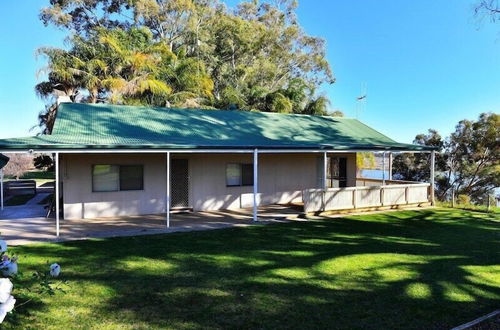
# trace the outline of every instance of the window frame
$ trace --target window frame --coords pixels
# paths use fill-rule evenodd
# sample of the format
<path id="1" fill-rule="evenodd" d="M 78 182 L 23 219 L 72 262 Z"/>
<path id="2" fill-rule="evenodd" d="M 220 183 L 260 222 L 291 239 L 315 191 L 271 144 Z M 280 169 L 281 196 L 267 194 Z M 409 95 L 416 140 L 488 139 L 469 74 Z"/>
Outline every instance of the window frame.
<path id="1" fill-rule="evenodd" d="M 145 191 L 144 174 L 144 164 L 104 164 L 100 163 L 98 164 L 92 164 L 90 169 L 91 179 L 91 193 L 104 193 L 117 192 L 138 191 Z M 94 174 L 94 170 L 96 166 L 116 166 L 118 169 L 118 190 L 95 190 Z M 137 166 L 141 167 L 142 171 L 141 189 L 122 189 L 121 179 L 121 168 L 127 166 Z"/>

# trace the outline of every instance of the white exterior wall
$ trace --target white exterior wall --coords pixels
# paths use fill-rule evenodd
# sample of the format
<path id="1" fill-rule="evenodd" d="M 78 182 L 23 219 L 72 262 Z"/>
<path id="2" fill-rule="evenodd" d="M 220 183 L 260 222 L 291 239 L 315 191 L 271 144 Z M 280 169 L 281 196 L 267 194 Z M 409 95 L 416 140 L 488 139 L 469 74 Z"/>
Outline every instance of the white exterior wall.
<path id="1" fill-rule="evenodd" d="M 226 164 L 231 163 L 246 163 L 251 164 L 253 160 L 253 154 L 192 154 L 188 155 L 177 155 L 176 158 L 189 159 L 190 175 L 190 187 L 189 191 L 190 205 L 196 211 L 207 210 L 250 208 L 253 204 L 253 186 L 235 187 L 226 187 Z M 302 202 L 302 190 L 321 187 L 321 179 L 323 171 L 323 155 L 310 153 L 298 154 L 269 154 L 259 154 L 258 171 L 259 169 L 258 195 L 257 199 L 260 205 L 277 204 L 285 204 L 295 202 Z M 348 157 L 347 168 L 348 186 L 355 185 L 356 181 L 356 155 L 352 153 L 335 155 Z"/>
<path id="2" fill-rule="evenodd" d="M 115 216 L 149 214 L 165 212 L 166 204 L 166 155 L 162 154 L 65 154 L 61 156 L 61 177 L 63 184 L 64 218 L 69 219 L 76 219 Z M 132 191 L 100 192 L 92 192 L 92 165 L 113 164 L 120 165 L 135 164 L 144 166 L 144 190 Z"/>
<path id="3" fill-rule="evenodd" d="M 67 219 L 149 214 L 166 212 L 166 154 L 61 154 L 61 178 L 63 182 L 64 215 Z M 173 154 L 172 159 L 189 159 L 189 205 L 196 211 L 206 210 L 235 209 L 253 206 L 253 186 L 226 187 L 226 164 L 231 163 L 253 163 L 253 154 Z M 296 154 L 259 154 L 259 190 L 258 201 L 262 205 L 280 203 L 302 202 L 302 190 L 321 187 L 323 153 L 310 153 Z M 144 165 L 144 191 L 92 192 L 92 179 L 91 172 L 93 164 L 140 164 Z M 349 154 L 335 154 L 335 156 L 348 157 L 347 170 L 348 186 L 356 186 L 356 160 L 355 153 Z"/>
<path id="4" fill-rule="evenodd" d="M 253 200 L 252 194 L 253 186 L 231 187 L 226 187 L 226 164 L 231 163 L 246 163 L 251 164 L 253 160 L 253 154 L 191 154 L 189 155 L 176 155 L 177 158 L 189 159 L 190 175 L 190 205 L 196 211 L 205 210 L 234 209 L 252 206 Z M 258 199 L 261 205 L 280 203 L 284 204 L 294 202 L 301 202 L 301 190 L 318 186 L 318 162 L 319 158 L 318 154 L 259 154 L 259 181 L 258 188 L 259 192 Z"/>

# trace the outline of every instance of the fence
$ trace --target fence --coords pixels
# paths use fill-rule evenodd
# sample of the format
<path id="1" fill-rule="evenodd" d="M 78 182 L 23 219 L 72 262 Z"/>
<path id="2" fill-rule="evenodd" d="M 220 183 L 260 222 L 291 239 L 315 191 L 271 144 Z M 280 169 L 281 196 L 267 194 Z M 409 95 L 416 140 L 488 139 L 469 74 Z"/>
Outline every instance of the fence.
<path id="1" fill-rule="evenodd" d="M 36 182 L 35 180 L 20 180 L 14 181 L 15 180 L 11 181 L 4 182 L 4 189 L 6 194 L 9 195 L 17 195 L 26 194 L 30 193 L 35 194 L 37 193 Z"/>
<path id="2" fill-rule="evenodd" d="M 316 189 L 308 189 L 303 191 L 304 211 L 308 213 L 322 211 L 342 210 L 362 208 L 371 208 L 391 206 L 398 206 L 412 204 L 418 204 L 430 202 L 430 196 L 429 191 L 430 187 L 430 183 L 417 183 L 405 184 L 397 183 L 399 184 L 372 186 L 362 186 L 342 188 Z"/>

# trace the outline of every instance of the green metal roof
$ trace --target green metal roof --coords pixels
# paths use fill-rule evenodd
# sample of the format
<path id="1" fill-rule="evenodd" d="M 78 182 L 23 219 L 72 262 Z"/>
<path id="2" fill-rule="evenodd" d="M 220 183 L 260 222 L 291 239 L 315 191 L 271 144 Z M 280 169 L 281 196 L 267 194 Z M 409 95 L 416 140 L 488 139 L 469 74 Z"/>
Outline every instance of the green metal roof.
<path id="1" fill-rule="evenodd" d="M 326 116 L 318 116 L 241 111 L 185 109 L 99 104 L 62 103 L 59 107 L 55 124 L 51 135 L 22 138 L 0 139 L 0 150 L 16 150 L 99 149 L 243 149 L 251 148 L 274 149 L 315 149 L 338 150 L 381 150 L 406 151 L 432 150 L 422 146 L 398 143 L 355 119 Z"/>

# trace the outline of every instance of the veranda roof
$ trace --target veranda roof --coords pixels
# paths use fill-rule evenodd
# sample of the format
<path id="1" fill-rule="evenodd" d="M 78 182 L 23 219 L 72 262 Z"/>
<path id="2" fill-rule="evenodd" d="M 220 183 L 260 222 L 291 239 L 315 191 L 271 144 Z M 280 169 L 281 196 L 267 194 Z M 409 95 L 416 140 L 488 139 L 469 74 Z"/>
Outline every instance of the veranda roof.
<path id="1" fill-rule="evenodd" d="M 432 149 L 424 146 L 399 143 L 395 141 L 355 119 L 326 116 L 299 115 L 230 110 L 208 110 L 98 104 L 62 103 L 59 107 L 52 135 L 46 135 L 22 138 L 0 139 L 0 150 L 9 151 L 34 149 L 34 151 L 105 149 L 294 149 L 350 150 L 396 151 L 427 151 Z"/>

